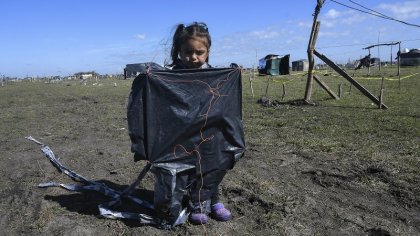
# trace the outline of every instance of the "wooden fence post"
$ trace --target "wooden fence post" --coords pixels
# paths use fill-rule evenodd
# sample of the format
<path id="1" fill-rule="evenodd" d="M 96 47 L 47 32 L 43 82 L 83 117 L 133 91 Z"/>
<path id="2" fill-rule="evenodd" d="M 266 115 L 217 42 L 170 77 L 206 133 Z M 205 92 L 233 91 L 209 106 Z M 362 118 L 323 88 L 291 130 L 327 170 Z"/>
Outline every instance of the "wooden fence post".
<path id="1" fill-rule="evenodd" d="M 253 98 L 254 96 L 253 83 L 252 85 L 253 81 L 253 78 L 249 77 L 250 84 L 250 88 L 252 96 Z"/>
<path id="2" fill-rule="evenodd" d="M 379 101 L 378 108 L 381 109 L 383 108 L 383 91 L 384 91 L 383 87 L 384 81 L 384 77 L 382 77 L 381 86 L 379 98 Z"/>
<path id="3" fill-rule="evenodd" d="M 342 84 L 339 84 L 338 89 L 338 93 L 340 95 L 338 95 L 340 99 L 342 95 Z"/>
<path id="4" fill-rule="evenodd" d="M 269 87 L 270 79 L 269 77 L 267 80 L 267 84 L 264 97 L 267 97 Z"/>
<path id="5" fill-rule="evenodd" d="M 283 91 L 282 95 L 281 100 L 283 100 L 286 94 L 286 90 L 285 83 L 282 84 Z"/>
<path id="6" fill-rule="evenodd" d="M 378 108 L 381 109 L 383 108 L 383 91 L 385 90 L 381 89 L 379 99 L 379 104 Z"/>

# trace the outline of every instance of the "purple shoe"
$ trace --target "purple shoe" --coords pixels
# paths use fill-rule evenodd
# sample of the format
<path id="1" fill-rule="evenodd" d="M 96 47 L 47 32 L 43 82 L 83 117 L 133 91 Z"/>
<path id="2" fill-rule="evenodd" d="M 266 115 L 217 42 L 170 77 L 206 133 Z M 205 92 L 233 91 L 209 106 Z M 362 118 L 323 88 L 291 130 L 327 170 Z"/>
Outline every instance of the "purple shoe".
<path id="1" fill-rule="evenodd" d="M 199 204 L 197 205 L 195 205 L 193 209 L 189 219 L 191 223 L 197 225 L 201 224 L 205 224 L 209 221 L 208 220 L 207 212 L 201 208 Z"/>
<path id="2" fill-rule="evenodd" d="M 215 219 L 219 221 L 228 221 L 232 219 L 232 215 L 230 211 L 224 207 L 223 203 L 220 203 L 220 202 L 211 206 L 211 216 Z"/>

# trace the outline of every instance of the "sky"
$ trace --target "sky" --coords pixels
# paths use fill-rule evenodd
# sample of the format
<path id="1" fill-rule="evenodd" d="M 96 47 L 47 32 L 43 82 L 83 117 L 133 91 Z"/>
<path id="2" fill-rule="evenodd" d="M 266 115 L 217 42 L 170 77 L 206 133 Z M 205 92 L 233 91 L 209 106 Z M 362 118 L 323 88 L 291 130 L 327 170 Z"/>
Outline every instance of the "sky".
<path id="1" fill-rule="evenodd" d="M 316 0 L 300 0 L 286 1 L 276 0 L 254 1 L 235 0 L 227 1 L 172 1 L 156 0 L 152 1 L 132 0 L 0 0 L 0 76 L 14 77 L 57 76 L 66 76 L 85 71 L 94 71 L 100 74 L 121 74 L 126 64 L 146 62 L 155 62 L 162 65 L 169 60 L 172 33 L 178 23 L 206 22 L 212 38 L 209 61 L 212 66 L 219 67 L 228 66 L 233 62 L 246 67 L 257 66 L 257 60 L 268 54 L 290 55 L 290 61 L 307 59 L 307 48 L 312 25 Z M 350 60 L 358 59 L 368 54 L 363 48 L 374 44 L 401 41 L 401 48 L 420 48 L 420 27 L 381 18 L 348 8 L 336 2 L 367 11 L 356 3 L 395 19 L 420 26 L 420 0 L 334 0 L 326 0 L 317 19 L 321 22 L 316 46 L 317 50 L 337 63 L 345 63 Z M 387 61 L 396 56 L 398 46 L 384 46 L 371 49 L 371 55 Z"/>

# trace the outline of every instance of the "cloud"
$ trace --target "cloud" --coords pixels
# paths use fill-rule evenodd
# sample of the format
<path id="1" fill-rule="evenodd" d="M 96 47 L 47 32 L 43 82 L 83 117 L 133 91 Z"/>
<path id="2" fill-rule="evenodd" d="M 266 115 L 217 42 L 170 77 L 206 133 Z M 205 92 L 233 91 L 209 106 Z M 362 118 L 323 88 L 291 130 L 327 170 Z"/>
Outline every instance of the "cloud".
<path id="1" fill-rule="evenodd" d="M 340 16 L 340 12 L 334 9 L 330 9 L 325 15 L 326 18 L 334 19 Z"/>
<path id="2" fill-rule="evenodd" d="M 321 18 L 320 16 L 321 22 L 321 26 L 328 27 L 326 28 L 331 28 L 338 24 L 341 16 L 345 15 L 341 12 L 334 9 L 329 9 Z"/>
<path id="3" fill-rule="evenodd" d="M 104 45 L 104 46 L 96 48 L 91 48 L 93 49 L 86 50 L 86 53 L 93 54 L 98 54 L 110 52 L 117 51 L 125 50 L 129 48 L 127 45 Z"/>
<path id="4" fill-rule="evenodd" d="M 278 37 L 280 34 L 276 31 L 274 31 L 270 29 L 266 29 L 264 30 L 257 31 L 253 31 L 252 30 L 251 35 L 255 36 L 259 39 L 270 39 Z"/>
<path id="5" fill-rule="evenodd" d="M 134 36 L 136 37 L 134 38 L 141 40 L 143 40 L 147 37 L 143 34 L 138 34 Z"/>
<path id="6" fill-rule="evenodd" d="M 389 12 L 395 17 L 401 20 L 413 19 L 416 18 L 420 17 L 420 0 L 415 0 L 417 1 L 396 2 L 398 3 L 390 4 L 380 4 L 379 7 L 381 9 Z"/>
<path id="7" fill-rule="evenodd" d="M 341 23 L 348 25 L 353 25 L 360 22 L 364 21 L 366 18 L 366 17 L 359 14 L 354 14 L 350 15 L 346 17 L 341 20 Z"/>
<path id="8" fill-rule="evenodd" d="M 345 25 L 349 26 L 354 25 L 363 21 L 367 18 L 353 10 L 340 11 L 333 9 L 329 9 L 321 18 L 322 26 L 324 26 L 328 28 L 331 28 L 336 26 Z"/>
<path id="9" fill-rule="evenodd" d="M 301 21 L 296 24 L 300 27 L 307 28 L 309 28 L 309 30 L 312 26 L 312 22 L 306 21 Z"/>
<path id="10" fill-rule="evenodd" d="M 351 35 L 351 32 L 348 30 L 346 31 L 339 32 L 335 31 L 321 31 L 318 33 L 319 37 L 328 37 L 335 38 L 342 37 L 346 37 Z"/>

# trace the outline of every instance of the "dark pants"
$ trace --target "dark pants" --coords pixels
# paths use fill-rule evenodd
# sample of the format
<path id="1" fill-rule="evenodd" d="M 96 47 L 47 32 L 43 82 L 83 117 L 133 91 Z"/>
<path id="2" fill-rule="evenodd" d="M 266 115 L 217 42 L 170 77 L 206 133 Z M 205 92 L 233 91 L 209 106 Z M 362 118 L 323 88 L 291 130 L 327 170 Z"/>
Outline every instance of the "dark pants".
<path id="1" fill-rule="evenodd" d="M 218 187 L 221 182 L 226 174 L 227 170 L 215 170 L 210 172 L 203 176 L 196 176 L 195 181 L 193 181 L 191 186 L 190 191 L 191 202 L 194 204 L 210 200 L 213 204 L 219 202 L 219 189 Z"/>

